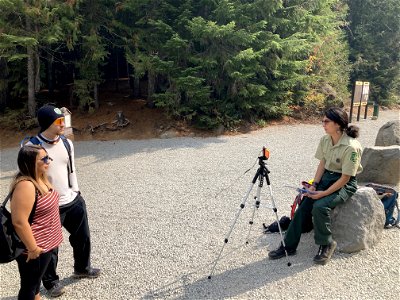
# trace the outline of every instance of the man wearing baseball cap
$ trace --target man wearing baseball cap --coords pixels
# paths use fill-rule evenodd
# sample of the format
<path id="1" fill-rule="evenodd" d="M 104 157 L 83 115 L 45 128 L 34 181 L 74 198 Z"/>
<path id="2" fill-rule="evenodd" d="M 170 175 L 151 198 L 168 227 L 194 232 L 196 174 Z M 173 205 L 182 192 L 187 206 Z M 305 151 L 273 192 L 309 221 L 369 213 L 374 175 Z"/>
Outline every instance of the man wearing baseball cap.
<path id="1" fill-rule="evenodd" d="M 64 116 L 61 110 L 51 105 L 45 105 L 38 110 L 37 118 L 40 126 L 40 132 L 36 138 L 47 151 L 49 155 L 53 160 L 51 165 L 49 165 L 48 174 L 49 179 L 55 189 L 60 195 L 60 201 L 59 205 L 61 222 L 63 226 L 70 234 L 69 240 L 73 249 L 74 265 L 74 271 L 73 276 L 76 278 L 97 278 L 100 274 L 100 269 L 91 267 L 90 257 L 91 249 L 91 243 L 87 212 L 85 202 L 79 190 L 75 169 L 74 158 L 74 147 L 72 141 L 62 136 L 65 128 Z M 48 296 L 55 297 L 61 296 L 64 292 L 64 288 L 59 284 L 59 277 L 56 271 L 58 259 L 58 249 L 55 249 L 52 254 L 52 259 L 43 277 L 43 285 L 48 291 Z"/>

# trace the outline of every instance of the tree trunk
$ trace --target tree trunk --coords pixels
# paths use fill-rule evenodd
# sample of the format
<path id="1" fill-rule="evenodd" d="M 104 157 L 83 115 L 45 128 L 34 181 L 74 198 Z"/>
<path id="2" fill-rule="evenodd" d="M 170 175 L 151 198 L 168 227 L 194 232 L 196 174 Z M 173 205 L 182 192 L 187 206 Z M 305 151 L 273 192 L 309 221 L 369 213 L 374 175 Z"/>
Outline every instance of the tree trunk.
<path id="1" fill-rule="evenodd" d="M 140 97 L 140 79 L 139 77 L 135 75 L 134 68 L 133 66 L 127 63 L 127 70 L 129 78 L 129 83 L 131 90 L 131 97 L 136 99 Z"/>
<path id="2" fill-rule="evenodd" d="M 93 91 L 94 101 L 95 109 L 98 109 L 99 107 L 98 91 L 98 84 L 95 83 L 93 87 Z"/>
<path id="3" fill-rule="evenodd" d="M 115 91 L 118 92 L 119 90 L 119 80 L 120 76 L 119 71 L 119 52 L 117 49 L 116 54 L 116 82 Z"/>
<path id="4" fill-rule="evenodd" d="M 140 78 L 138 76 L 134 76 L 133 83 L 133 97 L 137 99 L 138 98 L 140 97 Z"/>
<path id="5" fill-rule="evenodd" d="M 49 53 L 48 52 L 47 59 L 47 89 L 48 87 L 50 97 L 52 97 L 54 94 L 54 88 L 53 69 L 53 56 Z"/>
<path id="6" fill-rule="evenodd" d="M 131 75 L 131 68 L 128 62 L 126 60 L 126 68 L 129 84 L 130 94 L 129 92 L 129 97 L 132 98 L 134 97 L 134 86 L 133 75 Z"/>
<path id="7" fill-rule="evenodd" d="M 70 108 L 74 107 L 74 95 L 75 79 L 75 69 L 76 68 L 72 67 L 72 82 L 70 86 L 69 93 L 69 102 Z"/>
<path id="8" fill-rule="evenodd" d="M 40 74 L 40 60 L 37 47 L 34 47 L 33 49 L 34 67 L 34 71 L 35 80 L 34 82 L 35 86 L 34 90 L 36 94 L 37 93 L 39 92 L 41 87 Z"/>
<path id="9" fill-rule="evenodd" d="M 34 59 L 35 61 L 33 47 L 29 46 L 28 45 L 27 50 L 28 59 L 27 64 L 28 88 L 28 112 L 30 116 L 34 117 L 35 115 L 36 104 L 35 95 L 35 76 Z M 26 27 L 28 32 L 32 31 L 31 30 L 31 22 L 29 18 L 27 16 L 26 23 Z"/>
<path id="10" fill-rule="evenodd" d="M 153 96 L 154 94 L 155 80 L 155 75 L 153 71 L 149 69 L 148 74 L 148 88 L 147 101 L 146 103 L 147 107 L 152 108 L 154 108 L 155 104 L 154 106 Z"/>
<path id="11" fill-rule="evenodd" d="M 8 83 L 7 77 L 8 73 L 7 63 L 5 59 L 4 58 L 0 58 L 0 112 L 4 112 L 5 108 L 7 107 Z"/>

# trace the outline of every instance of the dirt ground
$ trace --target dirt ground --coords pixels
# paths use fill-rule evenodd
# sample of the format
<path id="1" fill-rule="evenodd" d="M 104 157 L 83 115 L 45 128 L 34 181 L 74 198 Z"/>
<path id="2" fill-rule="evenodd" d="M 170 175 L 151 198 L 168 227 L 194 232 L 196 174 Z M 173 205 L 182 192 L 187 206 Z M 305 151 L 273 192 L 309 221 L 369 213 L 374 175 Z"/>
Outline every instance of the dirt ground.
<path id="1" fill-rule="evenodd" d="M 145 101 L 139 100 L 133 100 L 121 97 L 102 103 L 99 109 L 91 113 L 86 113 L 71 109 L 72 115 L 72 124 L 74 135 L 74 140 L 78 141 L 87 140 L 103 140 L 126 139 L 145 139 L 157 137 L 162 131 L 176 124 L 163 115 L 162 110 L 146 108 Z M 13 147 L 18 145 L 25 136 L 38 134 L 39 126 L 28 130 L 20 130 L 6 125 L 2 121 L 0 130 L 1 142 L 1 148 Z M 122 111 L 126 119 L 130 121 L 126 127 L 116 127 L 112 122 L 116 120 L 118 111 Z"/>
<path id="2" fill-rule="evenodd" d="M 251 132 L 260 128 L 258 124 L 244 124 L 238 128 L 230 129 L 219 128 L 215 130 L 206 131 L 197 129 L 187 125 L 185 122 L 171 119 L 159 108 L 147 108 L 145 100 L 141 99 L 130 99 L 125 92 L 119 93 L 103 93 L 100 102 L 100 108 L 92 113 L 82 112 L 76 109 L 71 109 L 72 115 L 73 138 L 75 141 L 96 140 L 144 139 L 164 137 L 195 136 L 203 137 L 221 135 L 232 135 Z M 4 117 L 0 115 L 0 149 L 8 148 L 18 146 L 22 139 L 27 136 L 36 135 L 39 128 L 37 125 L 28 130 L 18 129 L 18 122 L 14 122 L 13 127 L 4 121 Z M 286 117 L 284 119 L 265 122 L 265 126 L 272 126 L 280 124 L 311 123 L 319 122 L 320 118 L 317 116 L 300 120 L 292 118 Z M 116 127 L 113 122 L 116 121 L 118 112 L 122 112 L 126 119 L 130 121 L 126 127 Z M 372 114 L 372 110 L 367 113 Z"/>
<path id="3" fill-rule="evenodd" d="M 165 137 L 188 136 L 197 136 L 201 137 L 221 135 L 231 135 L 248 132 L 261 128 L 254 124 L 245 124 L 240 127 L 233 129 L 225 130 L 221 128 L 209 131 L 201 130 L 189 126 L 184 122 L 171 119 L 160 109 L 156 108 L 147 108 L 145 100 L 139 99 L 131 99 L 123 93 L 114 93 L 108 97 L 104 95 L 100 102 L 100 108 L 92 113 L 85 113 L 75 109 L 70 109 L 72 113 L 72 124 L 74 135 L 74 141 L 97 140 L 143 139 Z M 0 114 L 0 149 L 18 146 L 22 139 L 27 136 L 36 135 L 39 129 L 38 125 L 28 130 L 20 129 L 15 124 L 12 126 L 2 120 L 2 116 Z M 121 111 L 129 123 L 126 127 L 116 127 L 113 123 L 117 118 L 117 113 Z M 267 126 L 284 123 L 285 124 L 296 123 L 300 121 L 290 118 L 266 123 Z"/>

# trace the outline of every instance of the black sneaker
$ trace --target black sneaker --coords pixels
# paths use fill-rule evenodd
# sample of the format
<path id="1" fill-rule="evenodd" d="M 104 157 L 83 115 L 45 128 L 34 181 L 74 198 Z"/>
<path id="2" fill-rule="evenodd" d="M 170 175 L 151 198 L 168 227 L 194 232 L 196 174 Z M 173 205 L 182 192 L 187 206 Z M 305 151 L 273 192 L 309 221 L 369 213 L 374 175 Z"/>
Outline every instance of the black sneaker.
<path id="1" fill-rule="evenodd" d="M 75 271 L 73 275 L 73 277 L 78 279 L 83 278 L 89 278 L 93 279 L 99 277 L 101 270 L 97 268 L 91 268 L 87 271 L 83 272 L 79 272 Z"/>
<path id="2" fill-rule="evenodd" d="M 53 287 L 47 290 L 47 295 L 51 298 L 55 298 L 60 296 L 65 293 L 65 291 L 64 287 L 60 285 L 61 284 L 57 282 Z"/>
<path id="3" fill-rule="evenodd" d="M 271 260 L 279 259 L 286 256 L 285 249 L 283 245 L 281 244 L 279 248 L 275 250 L 271 251 L 270 251 L 268 255 Z M 295 255 L 296 253 L 296 249 L 286 249 L 287 254 L 290 256 Z"/>
<path id="4" fill-rule="evenodd" d="M 329 245 L 320 245 L 319 250 L 317 254 L 313 259 L 315 263 L 324 265 L 329 262 L 329 261 L 333 254 L 335 250 L 337 245 L 336 241 L 332 241 Z"/>

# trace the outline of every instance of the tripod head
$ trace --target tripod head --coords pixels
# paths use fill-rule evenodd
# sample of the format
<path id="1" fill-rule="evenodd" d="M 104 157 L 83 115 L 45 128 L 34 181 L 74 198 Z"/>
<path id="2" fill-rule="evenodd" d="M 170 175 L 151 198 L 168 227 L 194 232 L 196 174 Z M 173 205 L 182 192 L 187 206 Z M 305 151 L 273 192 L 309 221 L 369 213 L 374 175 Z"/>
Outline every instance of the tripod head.
<path id="1" fill-rule="evenodd" d="M 270 155 L 270 151 L 267 148 L 263 147 L 262 150 L 262 154 L 259 158 L 259 159 L 264 160 L 268 160 Z"/>
<path id="2" fill-rule="evenodd" d="M 262 148 L 262 152 L 261 156 L 258 157 L 259 161 L 259 165 L 263 165 L 263 166 L 265 165 L 264 161 L 269 159 L 270 153 L 270 152 L 267 148 L 264 147 Z"/>
<path id="3" fill-rule="evenodd" d="M 265 161 L 269 159 L 270 154 L 269 150 L 267 148 L 263 147 L 261 156 L 258 157 L 258 160 L 259 168 L 257 172 L 255 178 L 254 176 L 253 182 L 255 183 L 258 177 L 260 177 L 260 183 L 262 186 L 262 178 L 264 178 L 265 176 L 268 185 L 270 185 L 269 179 L 268 175 L 270 172 L 267 167 Z"/>

